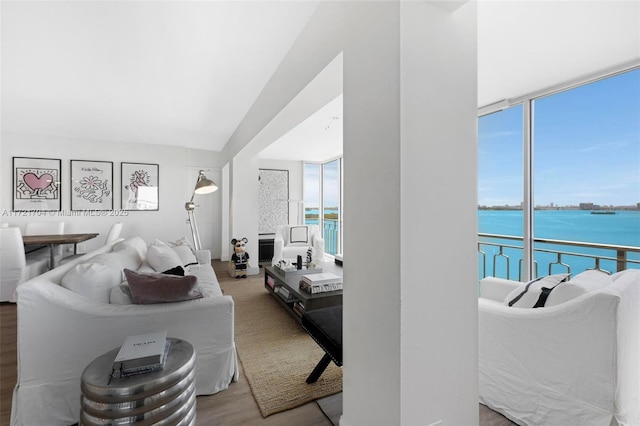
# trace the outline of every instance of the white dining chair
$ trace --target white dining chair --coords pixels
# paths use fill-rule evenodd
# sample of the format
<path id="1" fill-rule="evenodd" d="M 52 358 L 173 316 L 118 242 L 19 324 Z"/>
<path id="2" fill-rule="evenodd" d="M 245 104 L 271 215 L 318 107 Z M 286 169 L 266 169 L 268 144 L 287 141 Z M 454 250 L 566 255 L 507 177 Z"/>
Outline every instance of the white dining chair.
<path id="1" fill-rule="evenodd" d="M 45 272 L 48 270 L 48 257 L 27 259 L 25 254 L 21 231 L 16 227 L 0 227 L 0 302 L 16 302 L 15 292 L 19 284 Z"/>
<path id="2" fill-rule="evenodd" d="M 105 245 L 110 243 L 118 239 L 122 230 L 123 226 L 123 222 L 117 222 L 112 225 L 108 234 L 105 241 Z M 71 261 L 87 253 L 78 253 L 67 256 L 63 257 L 57 264 L 62 265 Z"/>

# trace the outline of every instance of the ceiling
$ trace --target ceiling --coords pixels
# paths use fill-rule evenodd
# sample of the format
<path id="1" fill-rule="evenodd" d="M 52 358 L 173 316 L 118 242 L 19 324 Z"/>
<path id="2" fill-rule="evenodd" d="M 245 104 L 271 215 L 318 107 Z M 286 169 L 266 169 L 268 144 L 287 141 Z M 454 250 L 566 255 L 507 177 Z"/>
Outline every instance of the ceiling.
<path id="1" fill-rule="evenodd" d="M 1 45 L 2 121 L 3 131 L 47 134 L 88 140 L 119 141 L 176 145 L 217 151 L 221 150 L 317 7 L 318 1 L 194 1 L 184 2 L 162 1 L 77 1 L 13 2 L 1 1 L 2 38 Z M 640 59 L 640 1 L 480 1 L 478 7 L 478 106 L 517 97 Z M 342 96 L 289 132 L 260 155 L 264 158 L 323 160 L 341 154 Z"/>

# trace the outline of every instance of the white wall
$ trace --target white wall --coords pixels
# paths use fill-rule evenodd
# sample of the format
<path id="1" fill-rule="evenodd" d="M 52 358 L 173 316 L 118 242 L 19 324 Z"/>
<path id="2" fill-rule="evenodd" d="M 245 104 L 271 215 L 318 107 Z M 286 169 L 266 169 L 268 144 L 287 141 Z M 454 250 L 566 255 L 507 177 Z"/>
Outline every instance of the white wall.
<path id="1" fill-rule="evenodd" d="M 20 216 L 12 211 L 12 157 L 39 157 L 61 159 L 62 186 L 61 191 L 62 211 L 49 213 L 36 219 L 43 221 L 64 220 L 68 232 L 99 232 L 100 236 L 85 243 L 82 249 L 91 250 L 103 244 L 112 222 L 120 221 L 124 223 L 122 237 L 140 236 L 150 243 L 155 239 L 172 240 L 185 236 L 191 239 L 184 203 L 190 199 L 199 169 L 207 170 L 208 177 L 215 181 L 220 178 L 220 153 L 176 147 L 118 142 L 90 141 L 43 135 L 15 134 L 3 132 L 0 156 L 1 168 L 0 183 L 0 221 L 23 227 L 26 222 L 37 218 Z M 103 217 L 89 216 L 78 216 L 70 212 L 70 187 L 68 183 L 71 159 L 110 161 L 114 163 L 114 211 Z M 120 211 L 120 162 L 137 162 L 158 164 L 160 184 L 159 211 Z M 203 247 L 211 249 L 213 258 L 219 258 L 221 252 L 220 237 L 221 190 L 209 195 L 196 195 L 196 211 Z"/>
<path id="2" fill-rule="evenodd" d="M 344 74 L 344 234 L 345 278 L 343 327 L 344 391 L 342 426 L 426 425 L 442 419 L 445 425 L 470 425 L 478 423 L 477 366 L 477 302 L 475 298 L 475 254 L 476 228 L 475 125 L 476 121 L 475 46 L 475 10 L 471 8 L 450 14 L 425 2 L 401 10 L 401 2 L 323 2 L 223 152 L 224 158 L 233 158 L 233 168 L 243 165 L 237 154 L 334 58 L 342 51 Z M 249 156 L 246 163 L 250 170 L 254 163 Z M 422 283 L 418 277 L 431 277 Z"/>

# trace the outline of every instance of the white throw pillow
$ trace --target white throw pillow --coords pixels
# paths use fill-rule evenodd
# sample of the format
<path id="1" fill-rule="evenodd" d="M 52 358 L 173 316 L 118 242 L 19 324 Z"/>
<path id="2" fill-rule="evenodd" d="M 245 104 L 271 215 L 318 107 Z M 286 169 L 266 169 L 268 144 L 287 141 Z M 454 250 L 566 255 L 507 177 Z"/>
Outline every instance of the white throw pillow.
<path id="1" fill-rule="evenodd" d="M 148 247 L 147 252 L 147 260 L 150 266 L 157 272 L 164 272 L 177 266 L 181 266 L 183 265 L 182 261 L 176 252 L 169 246 L 157 240 L 156 242 Z"/>
<path id="2" fill-rule="evenodd" d="M 533 308 L 538 302 L 543 292 L 543 288 L 554 288 L 549 295 L 550 296 L 556 290 L 555 286 L 559 285 L 569 279 L 569 274 L 556 274 L 554 275 L 550 275 L 533 280 L 526 284 L 523 290 L 522 288 L 515 289 L 506 297 L 504 303 L 509 306 L 521 308 Z M 542 306 L 538 307 L 547 306 L 541 300 Z"/>
<path id="3" fill-rule="evenodd" d="M 291 245 L 307 245 L 309 240 L 308 231 L 308 226 L 294 226 L 290 228 L 289 243 Z"/>
<path id="4" fill-rule="evenodd" d="M 196 257 L 192 251 L 188 246 L 184 245 L 177 246 L 171 247 L 174 252 L 178 255 L 181 260 L 181 266 L 184 266 L 196 263 L 198 263 Z"/>
<path id="5" fill-rule="evenodd" d="M 595 270 L 588 270 L 579 274 L 572 278 L 569 282 L 573 284 L 578 285 L 584 288 L 588 292 L 601 289 L 611 284 L 613 280 L 612 276 L 607 273 L 601 271 Z"/>
<path id="6" fill-rule="evenodd" d="M 607 286 L 612 282 L 612 278 L 609 274 L 595 270 L 588 270 L 577 275 L 565 283 L 553 290 L 550 295 L 545 306 L 554 306 L 580 296 L 589 292 L 603 288 Z"/>
<path id="7" fill-rule="evenodd" d="M 190 243 L 186 237 L 183 237 L 179 239 L 174 241 L 168 241 L 167 244 L 172 247 L 180 246 L 183 245 L 189 247 L 193 252 L 195 249 L 191 243 Z"/>
<path id="8" fill-rule="evenodd" d="M 95 301 L 109 304 L 110 300 L 110 292 L 112 287 L 119 285 L 122 281 L 122 272 L 121 270 L 108 265 L 96 263 L 82 263 L 75 266 L 64 275 L 61 282 L 62 287 Z"/>

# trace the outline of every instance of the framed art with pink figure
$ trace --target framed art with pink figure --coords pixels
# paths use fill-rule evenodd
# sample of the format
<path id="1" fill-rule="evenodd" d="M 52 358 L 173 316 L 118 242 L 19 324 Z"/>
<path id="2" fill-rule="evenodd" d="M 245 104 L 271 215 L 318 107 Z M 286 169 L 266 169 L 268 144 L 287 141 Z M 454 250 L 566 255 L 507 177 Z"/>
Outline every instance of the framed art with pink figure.
<path id="1" fill-rule="evenodd" d="M 121 208 L 124 210 L 159 210 L 159 164 L 137 163 L 127 163 L 123 162 L 121 165 Z"/>
<path id="2" fill-rule="evenodd" d="M 59 159 L 23 157 L 13 157 L 13 211 L 61 211 L 61 189 L 60 185 L 61 179 L 61 160 Z"/>

